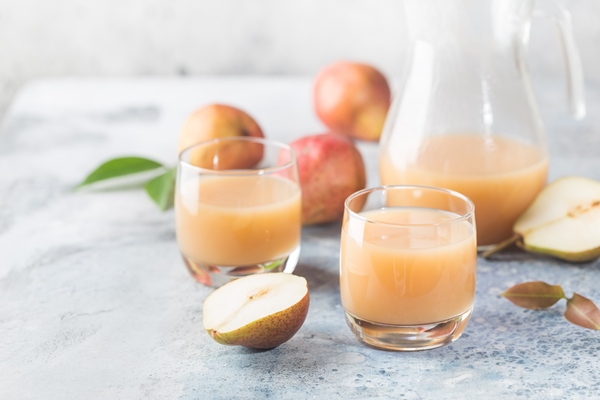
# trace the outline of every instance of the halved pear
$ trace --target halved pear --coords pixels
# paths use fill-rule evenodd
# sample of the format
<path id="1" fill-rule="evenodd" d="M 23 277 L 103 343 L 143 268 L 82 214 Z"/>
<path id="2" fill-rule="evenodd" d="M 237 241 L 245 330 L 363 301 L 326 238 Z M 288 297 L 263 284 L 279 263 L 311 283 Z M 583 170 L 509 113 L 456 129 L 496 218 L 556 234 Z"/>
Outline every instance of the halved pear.
<path id="1" fill-rule="evenodd" d="M 569 261 L 582 262 L 591 260 L 600 257 L 600 182 L 583 177 L 571 176 L 558 179 L 547 186 L 540 192 L 532 204 L 520 217 L 514 225 L 514 231 L 522 237 L 522 243 L 517 243 L 526 250 L 537 253 L 545 254 Z"/>
<path id="2" fill-rule="evenodd" d="M 268 349 L 276 347 L 292 338 L 302 325 L 307 315 L 309 307 L 309 294 L 307 282 L 305 278 L 287 273 L 267 273 L 247 276 L 230 282 L 216 290 L 205 299 L 203 306 L 203 321 L 204 327 L 211 337 L 219 343 L 227 345 L 238 345 L 258 349 Z"/>

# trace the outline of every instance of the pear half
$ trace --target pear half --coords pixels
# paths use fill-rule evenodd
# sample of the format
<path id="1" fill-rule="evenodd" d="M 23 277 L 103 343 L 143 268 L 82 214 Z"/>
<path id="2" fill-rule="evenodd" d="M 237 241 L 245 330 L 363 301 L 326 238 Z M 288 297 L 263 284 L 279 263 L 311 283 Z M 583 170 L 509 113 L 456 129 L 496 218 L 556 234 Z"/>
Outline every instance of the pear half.
<path id="1" fill-rule="evenodd" d="M 600 257 L 600 182 L 582 177 L 572 176 L 558 179 L 547 186 L 540 192 L 532 204 L 520 217 L 514 225 L 514 231 L 522 237 L 521 247 L 528 251 L 545 254 L 569 261 L 576 262 L 584 262 Z"/>
<path id="2" fill-rule="evenodd" d="M 276 347 L 292 338 L 302 325 L 306 317 L 309 307 L 309 294 L 307 282 L 305 278 L 287 273 L 267 273 L 247 276 L 228 283 L 216 290 L 205 299 L 203 306 L 203 321 L 204 327 L 210 336 L 219 343 L 227 345 L 238 345 L 258 349 L 268 349 Z"/>

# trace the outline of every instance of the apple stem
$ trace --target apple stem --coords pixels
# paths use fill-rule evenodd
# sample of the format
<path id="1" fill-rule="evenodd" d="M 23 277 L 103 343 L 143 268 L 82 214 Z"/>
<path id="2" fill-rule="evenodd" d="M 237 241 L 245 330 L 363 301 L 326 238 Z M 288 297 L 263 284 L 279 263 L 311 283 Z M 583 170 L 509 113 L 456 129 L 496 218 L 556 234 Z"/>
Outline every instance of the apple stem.
<path id="1" fill-rule="evenodd" d="M 515 243 L 516 243 L 518 239 L 519 241 L 520 235 L 515 233 L 514 235 L 507 239 L 499 243 L 490 249 L 485 251 L 481 254 L 483 258 L 487 259 L 506 248 Z"/>

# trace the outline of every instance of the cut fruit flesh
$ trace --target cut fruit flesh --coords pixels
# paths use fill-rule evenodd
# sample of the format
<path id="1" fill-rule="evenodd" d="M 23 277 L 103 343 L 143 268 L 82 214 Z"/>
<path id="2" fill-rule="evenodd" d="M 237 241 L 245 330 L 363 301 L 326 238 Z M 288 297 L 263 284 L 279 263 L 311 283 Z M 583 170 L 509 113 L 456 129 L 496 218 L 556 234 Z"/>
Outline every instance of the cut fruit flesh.
<path id="1" fill-rule="evenodd" d="M 267 273 L 244 277 L 229 283 L 216 290 L 205 300 L 203 308 L 204 312 L 203 319 L 204 326 L 213 339 L 222 344 L 239 345 L 255 348 L 272 348 L 288 340 L 296 333 L 303 323 L 307 313 L 309 304 L 308 286 L 305 279 L 295 275 L 284 273 Z"/>
<path id="2" fill-rule="evenodd" d="M 579 217 L 583 215 L 585 211 L 594 208 L 600 209 L 600 182 L 581 177 L 566 177 L 561 178 L 546 186 L 526 211 L 520 217 L 514 225 L 514 231 L 522 235 L 526 235 L 530 230 L 539 228 L 547 224 L 571 217 Z"/>
<path id="3" fill-rule="evenodd" d="M 566 177 L 557 180 L 544 188 L 532 204 L 518 220 L 514 227 L 514 231 L 522 236 L 523 246 L 528 251 L 552 255 L 570 261 L 587 261 L 600 256 L 600 182 L 582 177 Z"/>

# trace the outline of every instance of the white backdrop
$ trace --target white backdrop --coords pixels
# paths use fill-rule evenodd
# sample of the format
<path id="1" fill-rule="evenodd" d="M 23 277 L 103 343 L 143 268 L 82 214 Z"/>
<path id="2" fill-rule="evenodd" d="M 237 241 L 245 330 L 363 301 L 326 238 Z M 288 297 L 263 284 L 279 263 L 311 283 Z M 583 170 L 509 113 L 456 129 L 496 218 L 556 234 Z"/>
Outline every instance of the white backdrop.
<path id="1" fill-rule="evenodd" d="M 0 102 L 3 106 L 22 84 L 31 78 L 68 75 L 91 76 L 120 75 L 235 74 L 314 74 L 322 66 L 337 59 L 351 59 L 372 63 L 392 77 L 400 72 L 404 53 L 404 32 L 401 0 L 89 0 L 0 0 Z M 572 11 L 576 36 L 581 52 L 587 80 L 600 82 L 600 0 L 563 0 Z M 561 79 L 563 73 L 558 44 L 552 23 L 536 19 L 533 28 L 529 56 L 532 75 Z"/>

